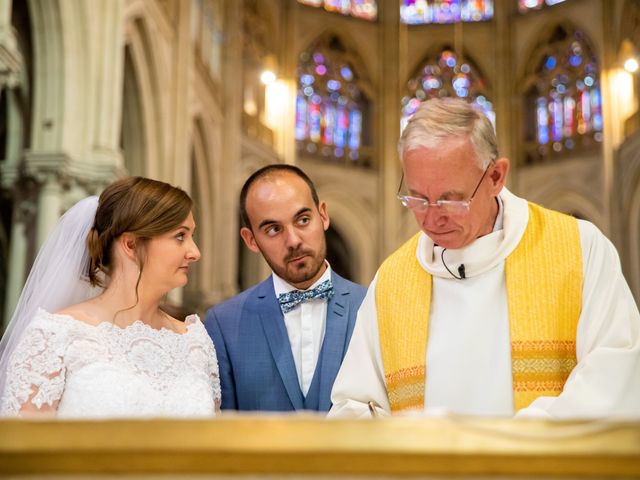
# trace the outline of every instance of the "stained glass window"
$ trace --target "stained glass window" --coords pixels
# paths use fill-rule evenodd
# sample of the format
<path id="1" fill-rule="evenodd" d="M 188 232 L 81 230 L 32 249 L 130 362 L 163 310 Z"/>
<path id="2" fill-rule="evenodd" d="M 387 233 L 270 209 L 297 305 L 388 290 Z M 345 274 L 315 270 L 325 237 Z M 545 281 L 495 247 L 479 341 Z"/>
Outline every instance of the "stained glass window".
<path id="1" fill-rule="evenodd" d="M 468 61 L 460 61 L 452 50 L 444 49 L 437 58 L 427 61 L 419 71 L 407 84 L 408 93 L 402 100 L 401 123 L 401 131 L 423 100 L 439 97 L 453 96 L 467 99 L 483 111 L 495 126 L 495 115 L 492 104 L 488 99 L 486 93 L 486 84 L 482 77 L 478 74 L 478 70 Z"/>
<path id="2" fill-rule="evenodd" d="M 224 26 L 223 21 L 224 17 L 223 12 L 223 2 L 219 0 L 195 0 L 192 12 L 191 24 L 192 32 L 192 39 L 196 46 L 196 50 L 202 62 L 208 69 L 211 76 L 214 80 L 219 81 L 221 73 L 222 49 L 222 42 Z"/>
<path id="3" fill-rule="evenodd" d="M 493 18 L 493 0 L 403 0 L 401 3 L 401 18 L 403 22 L 409 24 L 452 23 L 461 21 L 466 22 L 484 21 Z"/>
<path id="4" fill-rule="evenodd" d="M 363 128 L 366 117 L 367 101 L 357 82 L 357 74 L 338 40 L 334 36 L 332 40 L 319 43 L 311 49 L 301 54 L 298 66 L 298 87 L 296 103 L 295 135 L 298 151 L 308 155 L 345 160 L 354 163 L 362 163 L 361 153 Z"/>
<path id="5" fill-rule="evenodd" d="M 519 11 L 522 13 L 532 10 L 540 9 L 545 5 L 549 6 L 564 2 L 566 0 L 518 0 L 519 7 Z"/>
<path id="6" fill-rule="evenodd" d="M 377 4 L 375 0 L 298 0 L 299 3 L 310 6 L 317 7 L 324 7 L 325 10 L 368 20 L 375 20 L 377 16 Z"/>
<path id="7" fill-rule="evenodd" d="M 568 32 L 560 26 L 554 33 L 551 41 L 543 47 L 543 51 L 536 74 L 534 83 L 527 96 L 529 104 L 529 122 L 536 127 L 529 130 L 530 142 L 535 138 L 537 152 L 529 151 L 526 160 L 530 162 L 552 155 L 601 142 L 603 123 L 598 64 L 581 31 Z"/>

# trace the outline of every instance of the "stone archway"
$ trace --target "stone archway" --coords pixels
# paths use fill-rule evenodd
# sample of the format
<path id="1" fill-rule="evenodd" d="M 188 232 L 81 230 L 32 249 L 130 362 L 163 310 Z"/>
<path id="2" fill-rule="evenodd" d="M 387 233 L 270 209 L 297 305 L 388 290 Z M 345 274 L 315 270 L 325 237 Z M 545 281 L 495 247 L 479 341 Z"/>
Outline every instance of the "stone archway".
<path id="1" fill-rule="evenodd" d="M 331 266 L 332 270 L 341 276 L 349 280 L 354 281 L 354 271 L 351 260 L 352 254 L 347 243 L 344 239 L 342 233 L 332 224 L 326 232 L 327 254 L 326 258 Z"/>
<path id="2" fill-rule="evenodd" d="M 163 174 L 164 114 L 160 82 L 160 67 L 148 25 L 148 20 L 143 16 L 130 18 L 126 27 L 125 64 L 123 99 L 123 124 L 122 143 L 125 150 L 125 162 L 136 171 L 143 171 L 145 175 L 154 178 L 163 178 Z M 125 125 L 133 129 L 125 132 Z"/>
<path id="3" fill-rule="evenodd" d="M 125 167 L 130 175 L 148 176 L 147 165 L 148 159 L 144 121 L 139 80 L 137 76 L 132 57 L 131 46 L 125 46 L 125 58 L 123 88 L 122 124 L 120 143 L 123 153 Z"/>

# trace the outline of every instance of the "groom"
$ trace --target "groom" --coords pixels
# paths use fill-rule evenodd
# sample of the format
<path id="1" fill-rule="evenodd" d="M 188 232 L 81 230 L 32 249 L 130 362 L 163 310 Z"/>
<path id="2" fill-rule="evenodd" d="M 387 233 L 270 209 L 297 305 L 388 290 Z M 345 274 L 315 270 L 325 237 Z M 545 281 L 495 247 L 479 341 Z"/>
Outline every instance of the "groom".
<path id="1" fill-rule="evenodd" d="M 326 204 L 319 201 L 314 185 L 307 175 L 294 165 L 277 164 L 264 167 L 248 177 L 240 193 L 240 205 L 243 224 L 240 234 L 249 249 L 262 254 L 274 273 L 266 280 L 208 311 L 205 325 L 216 347 L 222 391 L 222 409 L 277 411 L 304 410 L 328 411 L 331 406 L 330 393 L 352 334 L 357 311 L 365 293 L 365 289 L 337 275 L 325 260 L 326 252 L 325 232 L 330 225 Z"/>

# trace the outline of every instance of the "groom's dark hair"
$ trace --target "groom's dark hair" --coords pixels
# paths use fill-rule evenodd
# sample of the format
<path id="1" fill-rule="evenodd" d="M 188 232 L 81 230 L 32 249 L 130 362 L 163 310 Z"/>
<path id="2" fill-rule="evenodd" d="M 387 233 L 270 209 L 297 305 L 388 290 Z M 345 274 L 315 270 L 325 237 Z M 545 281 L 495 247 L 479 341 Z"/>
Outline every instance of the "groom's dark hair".
<path id="1" fill-rule="evenodd" d="M 241 190 L 239 202 L 241 218 L 244 226 L 251 229 L 251 226 L 246 207 L 246 202 L 249 189 L 256 181 L 262 178 L 287 172 L 296 175 L 305 181 L 310 190 L 312 198 L 316 206 L 319 207 L 319 198 L 315 187 L 312 181 L 305 172 L 298 167 L 287 164 L 272 164 L 261 168 L 253 173 L 245 182 Z"/>

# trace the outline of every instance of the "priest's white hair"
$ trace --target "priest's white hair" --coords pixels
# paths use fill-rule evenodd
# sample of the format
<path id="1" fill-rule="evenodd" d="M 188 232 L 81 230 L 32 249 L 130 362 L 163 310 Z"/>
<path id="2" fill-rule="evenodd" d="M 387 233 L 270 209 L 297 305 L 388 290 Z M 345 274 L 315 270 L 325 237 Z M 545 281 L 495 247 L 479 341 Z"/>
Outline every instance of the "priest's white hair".
<path id="1" fill-rule="evenodd" d="M 398 146 L 401 158 L 405 152 L 419 148 L 427 148 L 431 149 L 437 147 L 443 139 L 451 137 L 468 138 L 471 143 L 476 154 L 476 161 L 481 169 L 486 169 L 492 161 L 498 158 L 497 142 L 494 128 L 491 122 L 481 110 L 462 99 L 446 97 L 447 98 L 437 98 L 424 101 L 410 119 L 401 136 Z"/>

